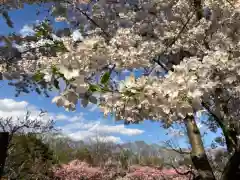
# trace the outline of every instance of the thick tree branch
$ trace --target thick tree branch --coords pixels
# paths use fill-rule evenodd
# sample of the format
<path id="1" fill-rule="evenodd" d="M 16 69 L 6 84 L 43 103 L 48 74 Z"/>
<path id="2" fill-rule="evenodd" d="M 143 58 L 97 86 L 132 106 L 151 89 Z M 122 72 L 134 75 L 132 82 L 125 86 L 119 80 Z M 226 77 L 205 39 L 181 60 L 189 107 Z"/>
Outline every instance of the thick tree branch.
<path id="1" fill-rule="evenodd" d="M 198 20 L 202 19 L 203 15 L 202 1 L 201 3 L 202 0 L 193 0 L 193 6 L 196 13 L 196 16 L 197 20 Z"/>
<path id="2" fill-rule="evenodd" d="M 188 151 L 184 151 L 181 147 L 178 146 L 177 148 L 176 146 L 174 147 L 173 143 L 170 142 L 170 141 L 166 141 L 168 142 L 165 142 L 166 146 L 170 148 L 172 150 L 182 155 L 189 155 L 192 154 Z"/>
<path id="3" fill-rule="evenodd" d="M 203 107 L 209 112 L 211 116 L 213 116 L 214 119 L 222 130 L 224 135 L 228 151 L 231 152 L 233 152 L 236 148 L 236 143 L 234 139 L 236 139 L 236 133 L 231 133 L 230 130 L 228 130 L 224 123 L 224 121 L 213 112 L 207 103 L 203 101 L 202 104 Z M 234 135 L 235 137 L 233 137 Z"/>
<path id="4" fill-rule="evenodd" d="M 3 176 L 5 163 L 7 155 L 7 151 L 9 140 L 9 133 L 7 132 L 0 132 L 0 143 L 1 141 L 0 150 L 0 180 L 2 176 Z"/>
<path id="5" fill-rule="evenodd" d="M 173 164 L 166 163 L 165 165 L 167 165 L 173 168 L 176 172 L 178 174 L 182 176 L 192 175 L 195 176 L 195 175 L 192 169 L 184 172 L 179 171 Z"/>
<path id="6" fill-rule="evenodd" d="M 221 177 L 221 180 L 239 180 L 240 178 L 240 171 L 239 167 L 240 161 L 240 150 L 236 150 L 232 156 L 230 158 L 228 162 L 225 167 Z"/>
<path id="7" fill-rule="evenodd" d="M 215 180 L 215 175 L 214 177 L 213 171 L 207 157 L 206 153 L 204 149 L 203 143 L 202 141 L 200 132 L 195 121 L 194 116 L 190 115 L 188 115 L 184 120 L 187 130 L 187 132 L 192 149 L 191 154 L 191 158 L 194 166 L 197 170 L 199 174 L 200 179 L 203 180 Z"/>

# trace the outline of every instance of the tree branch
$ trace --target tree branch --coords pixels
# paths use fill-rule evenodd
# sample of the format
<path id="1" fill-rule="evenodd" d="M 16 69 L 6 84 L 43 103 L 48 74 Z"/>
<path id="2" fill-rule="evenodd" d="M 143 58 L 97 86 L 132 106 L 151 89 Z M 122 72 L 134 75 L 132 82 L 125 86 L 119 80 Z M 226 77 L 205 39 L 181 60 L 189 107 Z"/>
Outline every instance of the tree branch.
<path id="1" fill-rule="evenodd" d="M 233 133 L 231 133 L 225 125 L 222 119 L 219 117 L 214 113 L 206 102 L 202 101 L 202 103 L 201 103 L 204 108 L 208 111 L 210 115 L 214 117 L 214 119 L 222 130 L 224 135 L 228 151 L 231 152 L 232 152 L 237 148 L 236 145 L 237 142 L 236 142 L 233 140 L 237 138 L 235 137 L 233 137 Z"/>
<path id="2" fill-rule="evenodd" d="M 159 60 L 161 60 L 161 56 L 173 45 L 174 45 L 177 40 L 178 40 L 185 29 L 192 18 L 193 18 L 194 14 L 193 12 L 188 18 L 186 22 L 183 25 L 181 29 L 178 33 L 173 39 L 167 46 L 163 52 L 158 55 L 157 59 L 153 59 L 153 61 L 157 63 L 159 65 L 167 72 L 170 70 L 172 71 L 175 69 L 171 68 L 169 69 Z"/>
<path id="3" fill-rule="evenodd" d="M 109 34 L 96 22 L 84 11 L 78 7 L 75 7 L 78 11 L 86 17 L 92 24 L 101 29 L 104 34 L 107 38 L 110 38 L 110 34 Z M 66 0 L 65 2 L 69 4 L 69 5 L 73 5 L 72 4 L 71 2 Z"/>
<path id="4" fill-rule="evenodd" d="M 190 115 L 188 115 L 184 120 L 187 130 L 187 132 L 192 149 L 191 154 L 191 158 L 194 166 L 197 170 L 199 174 L 199 177 L 204 180 L 216 180 L 215 176 L 214 176 L 212 168 L 210 164 L 204 148 L 199 129 L 194 118 L 194 116 Z"/>
<path id="5" fill-rule="evenodd" d="M 0 132 L 0 143 L 1 141 L 0 150 L 0 180 L 3 175 L 5 163 L 7 155 L 7 150 L 9 139 L 8 141 L 9 135 L 9 133 L 7 132 Z"/>
<path id="6" fill-rule="evenodd" d="M 176 172 L 178 174 L 182 176 L 185 176 L 190 174 L 195 176 L 194 171 L 193 173 L 192 169 L 185 172 L 181 172 L 173 165 L 169 163 L 166 163 L 166 165 L 171 166 Z"/>
<path id="7" fill-rule="evenodd" d="M 175 145 L 171 145 L 174 143 L 171 144 L 170 142 L 165 142 L 168 147 L 172 149 L 170 150 L 172 150 L 180 154 L 190 155 L 192 153 L 185 151 L 183 151 L 181 147 L 177 147 L 179 148 L 177 149 L 173 147 Z"/>

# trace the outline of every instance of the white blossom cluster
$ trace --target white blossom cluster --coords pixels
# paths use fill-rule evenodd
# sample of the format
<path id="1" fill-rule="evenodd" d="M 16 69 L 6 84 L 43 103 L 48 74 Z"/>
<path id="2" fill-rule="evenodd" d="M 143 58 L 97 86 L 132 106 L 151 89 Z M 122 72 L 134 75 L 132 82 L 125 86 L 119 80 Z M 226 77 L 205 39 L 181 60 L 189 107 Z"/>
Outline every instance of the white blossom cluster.
<path id="1" fill-rule="evenodd" d="M 131 76 L 119 84 L 119 94 L 114 94 L 110 93 L 105 95 L 105 100 L 108 102 L 101 103 L 106 114 L 107 113 L 113 110 L 116 112 L 119 119 L 125 119 L 132 122 L 139 121 L 146 119 L 152 119 L 159 120 L 163 119 L 168 120 L 168 123 L 178 120 L 182 120 L 188 114 L 193 114 L 193 113 L 203 109 L 201 104 L 203 99 L 209 98 L 209 94 L 215 93 L 216 88 L 225 88 L 232 91 L 233 98 L 239 98 L 239 93 L 240 73 L 239 71 L 240 61 L 239 57 L 235 58 L 230 58 L 228 53 L 218 50 L 220 51 L 210 52 L 200 61 L 200 59 L 196 57 L 185 58 L 180 64 L 174 67 L 174 72 L 170 71 L 165 77 L 159 79 L 147 76 L 136 79 L 132 76 Z M 233 107 L 229 109 L 237 109 Z"/>
<path id="2" fill-rule="evenodd" d="M 115 64 L 117 70 L 121 70 L 144 67 L 149 67 L 152 65 L 151 60 L 157 56 L 164 54 L 167 59 L 164 63 L 170 69 L 166 76 L 160 78 L 147 76 L 143 76 L 139 78 L 131 76 L 121 83 L 116 91 L 103 94 L 104 100 L 99 104 L 105 113 L 114 111 L 118 119 L 124 119 L 127 121 L 135 122 L 147 119 L 151 119 L 158 120 L 163 119 L 170 123 L 177 120 L 182 120 L 187 114 L 191 114 L 201 109 L 202 100 L 207 99 L 219 88 L 223 89 L 227 93 L 231 92 L 232 96 L 237 99 L 239 95 L 240 85 L 240 63 L 239 38 L 240 12 L 238 8 L 234 7 L 226 0 L 207 0 L 203 3 L 205 10 L 204 16 L 199 22 L 196 18 L 194 9 L 188 0 L 144 0 L 111 2 L 110 4 L 107 0 L 102 0 L 92 5 L 92 12 L 90 16 L 97 24 L 88 24 L 89 28 L 85 33 L 83 37 L 83 41 L 74 46 L 71 43 L 69 38 L 65 38 L 64 42 L 69 51 L 59 54 L 54 61 L 59 62 L 59 70 L 68 79 L 74 78 L 71 88 L 67 88 L 58 96 L 52 100 L 59 106 L 63 106 L 69 110 L 74 110 L 79 98 L 83 101 L 89 85 L 85 77 L 90 73 L 98 71 L 109 64 Z M 174 53 L 178 53 L 183 50 L 189 53 L 188 57 L 184 57 L 176 56 L 174 60 L 167 57 Z M 75 21 L 82 20 L 83 16 L 75 16 Z M 44 78 L 50 82 L 49 74 Z M 49 60 L 44 64 L 49 67 Z"/>

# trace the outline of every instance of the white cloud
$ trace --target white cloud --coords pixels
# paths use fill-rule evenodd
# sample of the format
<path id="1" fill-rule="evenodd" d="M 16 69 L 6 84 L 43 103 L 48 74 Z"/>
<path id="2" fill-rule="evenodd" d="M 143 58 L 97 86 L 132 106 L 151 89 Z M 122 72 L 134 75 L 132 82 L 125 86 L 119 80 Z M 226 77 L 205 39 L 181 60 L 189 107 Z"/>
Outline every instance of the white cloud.
<path id="1" fill-rule="evenodd" d="M 0 99 L 0 103 L 1 105 L 0 110 L 3 111 L 11 112 L 12 110 L 17 111 L 21 110 L 27 107 L 29 104 L 25 101 L 18 102 L 12 99 Z"/>
<path id="2" fill-rule="evenodd" d="M 118 134 L 130 136 L 139 135 L 143 133 L 144 133 L 144 131 L 139 129 L 127 128 L 123 125 L 107 125 L 101 124 L 100 120 L 98 121 L 91 121 L 83 119 L 82 118 L 79 122 L 71 123 L 62 126 L 58 126 L 63 130 L 64 133 L 68 134 L 71 132 L 78 132 L 86 131 L 86 130 L 91 133 L 98 134 Z"/>
<path id="3" fill-rule="evenodd" d="M 98 121 L 90 121 L 82 119 L 81 120 L 80 122 L 71 123 L 60 127 L 63 133 L 64 134 L 75 140 L 93 140 L 97 137 L 98 140 L 103 141 L 109 141 L 117 143 L 121 143 L 122 142 L 120 138 L 120 137 L 113 136 L 112 134 L 119 134 L 129 136 L 138 135 L 144 133 L 144 131 L 139 129 L 127 128 L 123 125 L 103 125 L 100 120 Z"/>
<path id="4" fill-rule="evenodd" d="M 77 132 L 68 134 L 68 136 L 72 139 L 77 141 L 79 140 L 96 141 L 106 142 L 121 143 L 122 141 L 120 137 L 110 136 L 112 135 L 97 134 L 93 132 L 87 131 L 79 131 Z"/>
<path id="5" fill-rule="evenodd" d="M 32 114 L 32 116 L 35 116 L 37 114 L 37 110 L 32 106 L 30 106 L 28 102 L 24 101 L 21 101 L 19 102 L 12 99 L 8 99 L 7 98 L 3 99 L 0 99 L 0 105 L 1 103 L 0 110 L 0 117 L 6 118 L 8 117 L 12 117 L 16 119 L 17 117 L 22 118 L 25 116 L 27 111 L 33 111 Z M 39 114 L 39 111 L 38 112 Z"/>
<path id="6" fill-rule="evenodd" d="M 55 113 L 50 113 L 52 112 L 48 113 L 51 119 L 52 119 L 56 121 L 65 121 L 69 123 L 71 122 L 75 122 L 84 120 L 84 116 L 83 118 L 84 114 L 82 112 L 77 114 L 73 116 L 68 116 L 62 113 L 57 114 Z"/>
<path id="7" fill-rule="evenodd" d="M 80 121 L 78 120 L 83 120 L 84 118 L 84 112 L 83 114 L 82 112 L 68 119 L 68 121 L 73 122 Z"/>
<path id="8" fill-rule="evenodd" d="M 29 25 L 24 25 L 22 29 L 20 30 L 20 34 L 23 36 L 30 36 L 35 34 L 35 31 L 33 30 L 33 26 Z"/>
<path id="9" fill-rule="evenodd" d="M 71 132 L 81 130 L 87 130 L 91 128 L 100 122 L 91 122 L 87 123 L 81 122 L 77 122 L 75 123 L 70 123 L 63 126 L 58 126 L 65 132 Z"/>
<path id="10" fill-rule="evenodd" d="M 24 116 L 25 118 L 27 112 L 30 112 L 30 118 L 32 119 L 39 118 L 39 115 L 41 111 L 40 108 L 36 107 L 37 106 L 32 105 L 25 101 L 17 101 L 13 99 L 10 99 L 6 98 L 4 99 L 0 99 L 0 105 L 1 103 L 0 110 L 0 117 L 4 118 L 8 118 L 12 117 L 13 119 L 13 120 L 17 122 L 18 119 L 24 119 Z M 62 113 L 58 114 L 57 114 L 50 112 L 42 116 L 41 119 L 43 122 L 47 122 L 50 119 L 52 119 L 56 121 L 66 121 L 70 120 L 75 117 L 70 117 Z"/>
<path id="11" fill-rule="evenodd" d="M 84 113 L 78 113 L 73 116 L 69 116 L 63 113 L 55 114 L 57 113 L 49 112 L 45 116 L 41 117 L 41 121 L 46 122 L 50 119 L 56 120 L 56 123 L 61 122 L 65 124 L 61 125 L 56 124 L 56 128 L 61 129 L 63 134 L 72 138 L 76 140 L 93 139 L 97 137 L 102 141 L 107 141 L 116 142 L 120 143 L 121 141 L 120 137 L 113 136 L 113 134 L 118 134 L 122 135 L 131 136 L 138 135 L 144 133 L 144 131 L 139 129 L 128 128 L 123 125 L 111 125 L 101 124 L 101 119 L 93 121 L 84 118 Z M 18 118 L 23 119 L 28 111 L 31 113 L 30 118 L 35 118 L 39 116 L 40 111 L 38 107 L 32 105 L 25 101 L 17 101 L 13 99 L 9 99 L 5 98 L 6 99 L 0 99 L 1 106 L 0 107 L 0 117 L 13 117 L 16 123 Z"/>
<path id="12" fill-rule="evenodd" d="M 54 118 L 54 116 L 52 117 L 56 120 L 67 120 L 69 117 L 63 114 L 57 114 Z"/>
<path id="13" fill-rule="evenodd" d="M 110 136 L 98 136 L 100 137 L 95 137 L 97 138 L 93 137 L 92 136 L 91 140 L 94 141 L 109 142 L 118 143 L 122 143 L 122 141 L 120 137 Z"/>
<path id="14" fill-rule="evenodd" d="M 27 119 L 30 120 L 28 121 L 33 121 L 37 120 L 37 122 L 41 122 L 42 127 L 43 127 L 49 123 L 50 117 L 45 113 L 42 114 L 41 111 L 34 106 L 30 105 L 28 102 L 24 101 L 15 101 L 14 99 L 10 99 L 4 98 L 6 99 L 0 99 L 0 105 L 1 103 L 0 110 L 0 118 L 4 118 L 3 119 L 7 118 L 11 118 L 11 124 L 12 122 L 14 126 L 22 125 L 23 120 L 25 120 L 26 118 L 27 112 L 31 112 L 30 113 Z M 38 131 L 41 129 L 37 129 L 27 128 L 28 129 L 24 129 L 24 131 L 33 132 Z M 7 126 L 6 125 L 5 130 L 8 130 L 9 126 Z M 41 113 L 41 117 L 40 115 Z"/>
<path id="15" fill-rule="evenodd" d="M 98 106 L 95 104 L 89 103 L 87 107 L 87 109 L 91 112 L 93 112 L 98 109 Z M 95 94 L 95 96 L 96 96 L 96 95 Z"/>
<path id="16" fill-rule="evenodd" d="M 101 133 L 118 133 L 123 135 L 127 135 L 129 136 L 142 134 L 145 131 L 138 129 L 133 129 L 127 128 L 123 125 L 117 125 L 113 126 L 105 125 L 96 124 L 96 125 L 92 127 L 92 128 L 88 130 L 91 131 L 95 131 Z"/>

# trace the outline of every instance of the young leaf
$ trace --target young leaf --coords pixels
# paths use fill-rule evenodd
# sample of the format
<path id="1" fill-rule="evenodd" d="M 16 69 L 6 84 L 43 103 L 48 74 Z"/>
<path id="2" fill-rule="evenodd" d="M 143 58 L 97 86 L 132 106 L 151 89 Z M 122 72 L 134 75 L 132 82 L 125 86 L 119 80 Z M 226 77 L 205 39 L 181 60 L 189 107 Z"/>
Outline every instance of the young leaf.
<path id="1" fill-rule="evenodd" d="M 101 89 L 98 85 L 94 85 L 92 83 L 89 87 L 89 91 L 94 92 L 100 92 L 101 90 Z"/>
<path id="2" fill-rule="evenodd" d="M 37 81 L 37 82 L 42 80 L 44 76 L 44 74 L 39 72 L 37 72 L 33 77 L 34 80 Z"/>
<path id="3" fill-rule="evenodd" d="M 101 84 L 105 84 L 103 85 L 107 84 L 110 78 L 110 72 L 106 72 L 102 77 L 101 80 Z"/>

